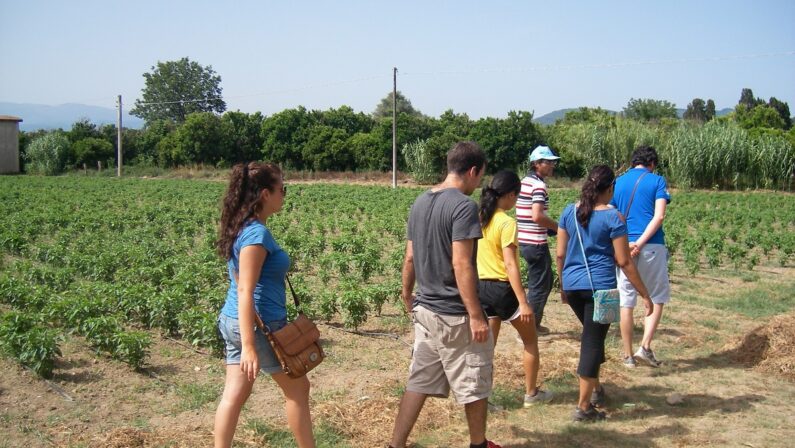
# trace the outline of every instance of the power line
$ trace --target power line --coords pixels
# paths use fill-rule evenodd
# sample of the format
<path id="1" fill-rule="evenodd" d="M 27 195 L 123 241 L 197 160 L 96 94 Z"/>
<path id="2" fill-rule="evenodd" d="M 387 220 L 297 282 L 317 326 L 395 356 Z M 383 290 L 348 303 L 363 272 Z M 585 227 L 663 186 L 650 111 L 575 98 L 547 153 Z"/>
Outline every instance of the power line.
<path id="1" fill-rule="evenodd" d="M 308 85 L 287 89 L 256 93 L 252 94 L 241 95 L 221 97 L 216 97 L 201 99 L 196 99 L 172 101 L 160 102 L 146 102 L 136 103 L 136 105 L 153 105 L 176 104 L 196 103 L 205 102 L 221 99 L 233 99 L 248 98 L 262 96 L 272 96 L 289 93 L 294 93 L 309 90 L 363 82 L 381 78 L 388 78 L 390 75 L 375 75 L 373 76 L 365 77 L 348 80 Z"/>
<path id="2" fill-rule="evenodd" d="M 616 68 L 649 65 L 684 64 L 688 63 L 709 62 L 763 58 L 786 56 L 795 56 L 795 51 L 780 52 L 710 57 L 659 60 L 635 61 L 612 63 L 589 64 L 575 65 L 559 65 L 528 67 L 519 67 L 515 68 L 503 67 L 473 69 L 447 70 L 431 72 L 403 72 L 405 76 L 454 75 L 480 73 L 517 73 L 541 71 L 568 71 L 586 69 Z"/>

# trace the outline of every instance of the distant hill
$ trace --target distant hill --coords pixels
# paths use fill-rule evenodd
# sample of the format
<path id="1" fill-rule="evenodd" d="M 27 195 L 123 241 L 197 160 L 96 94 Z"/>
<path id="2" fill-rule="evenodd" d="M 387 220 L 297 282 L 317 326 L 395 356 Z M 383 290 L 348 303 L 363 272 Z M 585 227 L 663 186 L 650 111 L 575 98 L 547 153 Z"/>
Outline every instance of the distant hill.
<path id="1" fill-rule="evenodd" d="M 23 120 L 20 124 L 20 130 L 31 131 L 42 129 L 54 129 L 61 128 L 68 131 L 76 121 L 86 117 L 90 122 L 98 125 L 107 124 L 117 124 L 117 113 L 116 109 L 79 104 L 64 104 L 56 106 L 33 104 L 0 102 L 0 115 L 11 115 L 19 117 Z M 145 124 L 143 120 L 125 113 L 123 117 L 123 127 L 139 129 Z"/>
<path id="2" fill-rule="evenodd" d="M 729 113 L 734 111 L 734 109 L 732 108 L 724 108 L 716 111 L 716 116 L 718 117 L 726 115 Z M 686 109 L 681 108 L 677 108 L 676 110 L 677 112 L 677 117 L 682 118 Z"/>
<path id="3" fill-rule="evenodd" d="M 559 109 L 541 116 L 533 119 L 533 122 L 544 125 L 552 125 L 558 120 L 564 118 L 566 113 L 570 111 L 576 110 L 579 108 L 567 108 L 565 109 Z M 726 115 L 734 110 L 733 108 L 724 108 L 716 111 L 716 116 L 720 117 Z M 686 109 L 680 109 L 676 109 L 678 118 L 682 118 Z M 607 110 L 608 113 L 613 114 L 617 114 L 618 112 Z"/>
<path id="4" fill-rule="evenodd" d="M 554 124 L 558 120 L 564 118 L 567 112 L 572 111 L 579 109 L 580 108 L 567 108 L 565 109 L 559 109 L 541 116 L 533 119 L 533 121 L 539 124 L 546 125 L 550 125 Z M 605 110 L 610 114 L 616 114 L 617 112 L 609 110 Z"/>

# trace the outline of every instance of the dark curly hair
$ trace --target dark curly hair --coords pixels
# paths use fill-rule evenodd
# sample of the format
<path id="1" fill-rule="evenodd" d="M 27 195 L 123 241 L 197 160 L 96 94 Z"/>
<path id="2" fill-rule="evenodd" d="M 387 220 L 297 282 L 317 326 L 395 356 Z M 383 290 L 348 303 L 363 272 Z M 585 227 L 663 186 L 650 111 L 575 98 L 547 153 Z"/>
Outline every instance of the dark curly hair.
<path id="1" fill-rule="evenodd" d="M 232 168 L 229 184 L 222 203 L 221 217 L 219 229 L 219 235 L 216 245 L 217 251 L 220 256 L 227 260 L 231 259 L 233 245 L 241 229 L 250 218 L 259 213 L 261 205 L 260 194 L 264 188 L 272 191 L 282 177 L 282 171 L 278 165 L 272 163 L 254 162 L 243 164 L 237 164 Z"/>
<path id="2" fill-rule="evenodd" d="M 631 166 L 642 165 L 649 168 L 652 164 L 658 165 L 658 155 L 654 147 L 650 146 L 643 145 L 636 148 L 632 155 L 631 160 Z"/>
<path id="3" fill-rule="evenodd" d="M 582 187 L 579 205 L 577 209 L 577 221 L 581 224 L 583 228 L 587 228 L 592 213 L 598 196 L 607 190 L 612 186 L 615 179 L 615 175 L 612 169 L 606 165 L 596 165 L 589 173 Z"/>

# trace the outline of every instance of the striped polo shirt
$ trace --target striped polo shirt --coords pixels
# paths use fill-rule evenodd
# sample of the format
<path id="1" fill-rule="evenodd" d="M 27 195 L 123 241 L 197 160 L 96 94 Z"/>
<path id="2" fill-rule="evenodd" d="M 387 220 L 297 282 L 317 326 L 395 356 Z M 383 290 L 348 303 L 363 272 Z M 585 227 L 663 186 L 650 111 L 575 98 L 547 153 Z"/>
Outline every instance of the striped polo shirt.
<path id="1" fill-rule="evenodd" d="M 545 214 L 549 207 L 549 199 L 547 191 L 547 187 L 543 179 L 535 173 L 531 173 L 521 181 L 521 188 L 516 205 L 516 212 L 519 244 L 547 244 L 547 228 L 535 223 L 532 219 L 532 205 L 536 203 L 540 203 L 544 204 L 543 210 Z"/>

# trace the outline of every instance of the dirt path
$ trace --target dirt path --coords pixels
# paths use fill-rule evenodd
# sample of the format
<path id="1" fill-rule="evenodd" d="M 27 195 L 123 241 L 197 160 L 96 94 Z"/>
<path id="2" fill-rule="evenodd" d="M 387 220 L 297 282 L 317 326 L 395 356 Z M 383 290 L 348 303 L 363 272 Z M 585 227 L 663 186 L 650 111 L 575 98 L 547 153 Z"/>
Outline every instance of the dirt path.
<path id="1" fill-rule="evenodd" d="M 758 359 L 746 352 L 754 347 L 740 345 L 743 336 L 771 320 L 772 314 L 756 318 L 720 307 L 748 297 L 763 296 L 772 301 L 788 300 L 786 294 L 795 294 L 795 268 L 758 268 L 756 281 L 745 282 L 725 270 L 698 277 L 673 276 L 674 300 L 663 320 L 654 348 L 665 363 L 659 370 L 646 367 L 627 370 L 620 363 L 617 328 L 608 334 L 608 359 L 601 374 L 608 396 L 608 422 L 591 425 L 571 424 L 568 418 L 576 400 L 576 367 L 579 345 L 579 323 L 553 292 L 547 314 L 552 334 L 541 339 L 542 379 L 557 396 L 551 404 L 529 409 L 520 407 L 523 381 L 519 365 L 521 349 L 509 325 L 501 334 L 496 356 L 495 393 L 490 401 L 495 407 L 489 419 L 489 434 L 505 447 L 618 446 L 660 447 L 695 446 L 786 447 L 795 439 L 795 383 L 737 360 Z M 68 337 L 53 380 L 49 384 L 9 360 L 0 359 L 0 447 L 197 447 L 211 445 L 213 413 L 223 382 L 223 368 L 217 358 L 191 350 L 178 341 L 156 337 L 149 369 L 135 373 L 124 365 L 93 353 L 80 337 Z M 382 447 L 391 432 L 393 420 L 406 377 L 412 334 L 395 309 L 387 309 L 383 317 L 370 320 L 362 330 L 397 334 L 397 338 L 356 336 L 329 325 L 320 326 L 329 358 L 316 372 L 311 372 L 313 410 L 320 446 Z M 286 446 L 283 401 L 273 382 L 266 378 L 259 381 L 241 419 L 235 446 Z M 410 440 L 422 447 L 467 446 L 462 409 L 449 400 L 429 399 Z M 684 403 L 673 406 L 666 403 L 666 396 L 679 393 Z"/>

